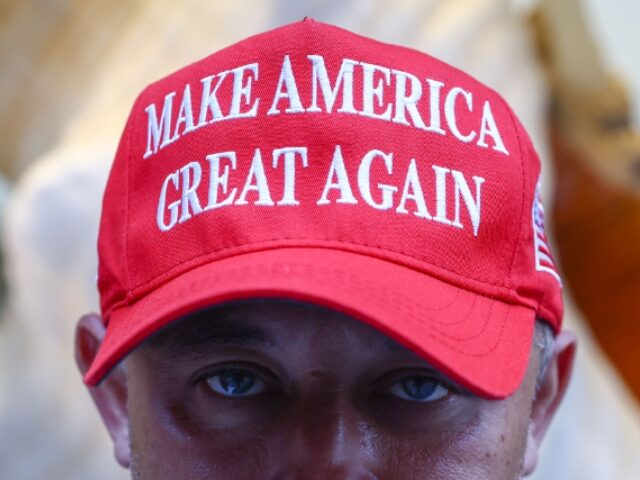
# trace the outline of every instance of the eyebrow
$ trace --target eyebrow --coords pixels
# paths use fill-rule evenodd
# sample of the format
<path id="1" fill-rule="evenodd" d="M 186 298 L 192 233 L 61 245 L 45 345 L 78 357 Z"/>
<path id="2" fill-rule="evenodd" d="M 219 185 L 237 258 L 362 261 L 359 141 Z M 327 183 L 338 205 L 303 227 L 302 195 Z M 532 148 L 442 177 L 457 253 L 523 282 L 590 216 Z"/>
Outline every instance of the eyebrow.
<path id="1" fill-rule="evenodd" d="M 170 327 L 166 330 L 160 332 L 150 339 L 148 343 L 153 350 L 162 351 L 163 356 L 173 359 L 180 357 L 198 357 L 216 348 L 228 346 L 249 347 L 262 347 L 274 345 L 273 339 L 264 329 L 210 318 L 204 319 L 183 320 L 179 325 Z"/>
<path id="2" fill-rule="evenodd" d="M 383 343 L 384 348 L 388 353 L 395 354 L 406 352 L 411 352 L 411 350 L 392 338 L 385 336 Z"/>

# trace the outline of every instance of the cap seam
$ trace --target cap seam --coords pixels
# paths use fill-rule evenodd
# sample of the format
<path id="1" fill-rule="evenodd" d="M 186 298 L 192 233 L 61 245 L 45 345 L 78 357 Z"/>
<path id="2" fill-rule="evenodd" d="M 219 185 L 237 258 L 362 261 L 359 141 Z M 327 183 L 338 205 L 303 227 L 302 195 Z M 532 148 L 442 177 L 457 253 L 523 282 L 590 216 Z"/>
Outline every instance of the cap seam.
<path id="1" fill-rule="evenodd" d="M 135 294 L 134 290 L 142 290 L 163 275 L 167 276 L 166 280 L 153 289 L 158 288 L 163 284 L 187 272 L 181 272 L 169 273 L 179 267 L 190 262 L 199 261 L 191 268 L 197 268 L 207 263 L 208 256 L 214 261 L 218 261 L 235 256 L 266 250 L 285 248 L 323 248 L 340 250 L 340 245 L 358 247 L 364 247 L 403 256 L 414 261 L 434 267 L 442 272 L 460 275 L 459 273 L 427 261 L 418 259 L 405 253 L 374 245 L 350 242 L 343 240 L 321 240 L 325 242 L 335 242 L 339 245 L 320 245 L 304 238 L 278 238 L 231 246 L 184 260 L 178 264 L 171 270 L 165 271 L 152 279 L 131 287 L 123 299 L 113 304 L 106 312 L 110 312 L 124 305 L 129 305 L 145 294 Z M 497 288 L 509 296 L 513 302 L 514 293 L 512 289 L 501 283 L 494 283 L 466 276 L 472 281 L 480 284 Z M 296 245 L 288 244 L 264 246 L 263 248 L 250 249 L 246 248 L 254 245 L 254 248 L 261 244 L 267 244 L 275 241 L 300 242 Z M 400 263 L 385 256 L 380 256 L 379 259 L 397 264 L 409 269 L 413 266 Z M 237 253 L 231 253 L 219 258 L 215 255 L 237 248 Z M 344 249 L 355 254 L 354 249 Z M 438 276 L 441 280 L 449 283 L 449 279 L 445 280 Z M 482 295 L 489 296 L 486 292 Z M 428 272 L 433 274 L 438 272 Z"/>
<path id="2" fill-rule="evenodd" d="M 131 132 L 134 128 L 136 115 L 134 113 L 132 120 L 130 129 L 127 135 L 127 151 L 125 169 L 126 167 L 126 181 L 125 196 L 126 194 L 125 203 L 125 217 L 124 242 L 125 268 L 127 285 L 130 286 L 132 285 L 131 279 L 128 241 L 130 224 L 129 226 L 129 212 L 130 208 L 129 204 L 130 198 L 129 190 L 131 185 L 130 173 L 131 153 Z M 137 100 L 133 107 L 135 112 Z"/>
<path id="3" fill-rule="evenodd" d="M 512 288 L 513 283 L 512 280 L 513 270 L 515 266 L 518 250 L 520 247 L 522 237 L 524 230 L 525 193 L 525 168 L 521 134 L 519 126 L 514 113 L 501 95 L 500 97 L 509 114 L 513 124 L 516 136 L 518 140 L 518 151 L 521 164 L 522 177 L 521 196 L 522 194 L 521 203 L 519 233 L 518 233 L 507 280 L 509 288 Z"/>
<path id="4" fill-rule="evenodd" d="M 215 257 L 218 253 L 234 249 L 241 249 L 244 247 L 268 243 L 278 241 L 300 241 L 302 246 L 313 244 L 318 248 L 335 248 L 335 246 L 328 246 L 322 247 L 314 242 L 334 242 L 356 247 L 365 247 L 401 255 L 417 261 L 456 275 L 460 275 L 460 273 L 425 260 L 419 259 L 414 256 L 401 251 L 389 249 L 390 248 L 363 242 L 352 242 L 347 240 L 315 239 L 292 237 L 285 238 L 281 237 L 271 239 L 262 240 L 255 242 L 244 242 L 238 245 L 233 245 L 219 249 L 214 252 L 208 252 L 185 260 L 175 265 L 169 270 L 164 272 L 150 280 L 142 282 L 132 286 L 130 290 L 135 290 L 143 287 L 151 283 L 162 275 L 177 269 L 183 265 L 192 261 L 201 259 L 208 256 Z M 510 290 L 510 286 L 503 283 L 492 283 L 488 281 L 469 276 L 465 277 L 482 284 L 503 288 Z M 276 248 L 295 248 L 295 246 L 289 245 L 274 247 Z M 232 254 L 219 259 L 236 256 Z M 181 275 L 177 271 L 176 276 Z"/>
<path id="5" fill-rule="evenodd" d="M 126 198 L 125 199 L 125 218 L 124 243 L 125 267 L 128 290 L 125 295 L 125 300 L 129 298 L 133 287 L 131 279 L 128 242 L 130 225 L 129 221 L 130 207 L 130 194 L 131 182 L 130 165 L 132 160 L 131 151 L 131 143 L 132 131 L 135 131 L 135 126 L 137 117 L 136 113 L 138 109 L 138 106 L 144 94 L 151 88 L 148 85 L 137 97 L 132 108 L 132 118 L 130 128 L 127 133 L 127 151 L 125 169 L 126 167 L 126 181 L 127 183 L 125 191 Z"/>
<path id="6" fill-rule="evenodd" d="M 453 337 L 443 331 L 435 325 L 433 325 L 441 322 L 434 322 L 432 317 L 429 317 L 429 322 L 430 327 L 428 332 L 424 332 L 435 339 L 436 337 L 442 344 L 455 351 L 470 357 L 482 357 L 490 355 L 496 348 L 499 341 L 498 339 L 490 349 L 484 353 L 478 353 L 472 354 L 459 349 L 448 342 L 452 341 L 467 342 L 472 341 L 487 330 L 483 328 L 480 332 L 472 336 L 464 338 L 459 338 Z M 485 317 L 485 327 L 490 317 L 494 317 L 493 312 L 496 302 L 500 302 L 508 306 L 510 306 L 530 309 L 535 317 L 535 310 L 530 307 L 504 302 L 498 299 L 485 296 L 487 300 L 492 301 L 488 311 Z M 499 338 L 503 335 L 504 329 L 506 325 L 506 318 L 511 315 L 512 310 L 509 308 L 501 323 Z M 467 317 L 475 307 L 475 300 L 469 312 L 467 312 Z M 425 306 L 418 301 L 420 308 Z M 136 309 L 136 304 L 129 306 Z"/>

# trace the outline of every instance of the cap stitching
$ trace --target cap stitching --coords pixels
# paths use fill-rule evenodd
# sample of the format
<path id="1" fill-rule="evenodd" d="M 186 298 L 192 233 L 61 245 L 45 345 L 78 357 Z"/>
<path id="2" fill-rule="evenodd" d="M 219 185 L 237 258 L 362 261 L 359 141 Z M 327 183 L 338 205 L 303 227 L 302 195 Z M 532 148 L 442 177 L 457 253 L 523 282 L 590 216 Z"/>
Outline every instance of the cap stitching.
<path id="1" fill-rule="evenodd" d="M 493 300 L 484 318 L 483 326 L 476 332 L 474 334 L 467 337 L 458 337 L 442 331 L 440 327 L 432 325 L 431 327 L 433 331 L 453 341 L 464 342 L 469 342 L 475 340 L 486 332 L 488 324 L 494 308 L 495 302 Z M 474 310 L 476 303 L 475 297 L 474 300 L 470 307 L 469 311 L 457 322 L 452 322 L 449 326 L 457 325 L 466 321 Z M 430 324 L 434 323 L 432 318 L 430 318 Z M 446 325 L 442 322 L 437 322 L 443 325 Z"/>
<path id="2" fill-rule="evenodd" d="M 441 327 L 458 325 L 459 321 L 448 324 L 435 320 L 430 315 L 428 321 L 416 315 L 405 301 L 409 300 L 422 310 L 431 310 L 428 306 L 418 300 L 405 297 L 401 291 L 396 290 L 391 287 L 391 293 L 399 295 L 399 300 L 398 309 L 419 322 L 421 330 L 429 336 L 435 339 L 443 345 L 452 350 L 469 357 L 479 358 L 488 356 L 495 351 L 503 335 L 506 324 L 506 320 L 512 313 L 512 309 L 509 308 L 506 314 L 502 317 L 502 321 L 499 332 L 493 345 L 487 350 L 481 353 L 472 353 L 463 351 L 450 342 L 465 342 L 472 341 L 485 332 L 490 318 L 494 317 L 493 313 L 497 300 L 493 299 L 489 299 L 491 303 L 485 316 L 484 327 L 477 334 L 464 338 L 457 338 L 443 331 Z M 477 299 L 474 299 L 470 309 L 463 318 L 467 319 L 476 306 Z M 323 278 L 319 281 L 324 284 L 328 283 L 327 278 Z M 381 302 L 380 297 L 377 297 L 373 302 Z M 136 308 L 134 304 L 131 315 L 133 316 Z M 364 279 L 360 276 L 355 277 L 359 279 Z M 347 282 L 352 286 L 352 282 Z"/>
<path id="3" fill-rule="evenodd" d="M 131 197 L 130 192 L 131 184 L 130 165 L 132 160 L 131 151 L 131 143 L 132 133 L 135 129 L 135 125 L 137 116 L 138 106 L 141 101 L 144 94 L 149 90 L 150 86 L 147 86 L 138 96 L 134 102 L 131 113 L 131 117 L 130 128 L 127 129 L 127 154 L 126 156 L 127 160 L 125 165 L 126 171 L 126 180 L 127 184 L 125 190 L 126 199 L 125 200 L 125 218 L 124 241 L 124 249 L 126 277 L 129 291 L 125 293 L 125 299 L 129 298 L 133 288 L 131 280 L 128 243 L 130 223 L 129 224 L 130 202 Z"/>
<path id="4" fill-rule="evenodd" d="M 506 284 L 500 282 L 494 283 L 469 276 L 465 276 L 457 272 L 433 263 L 426 260 L 420 259 L 403 251 L 392 249 L 375 244 L 360 242 L 359 243 L 343 240 L 321 239 L 314 239 L 294 237 L 277 237 L 264 240 L 264 239 L 254 242 L 243 242 L 242 244 L 232 245 L 218 249 L 214 252 L 207 252 L 200 255 L 191 257 L 176 264 L 170 269 L 165 271 L 151 279 L 137 284 L 131 287 L 131 290 L 139 289 L 151 283 L 162 275 L 166 275 L 185 264 L 196 260 L 200 260 L 209 256 L 214 257 L 219 253 L 235 249 L 241 249 L 245 247 L 257 245 L 277 241 L 298 241 L 302 243 L 325 242 L 334 242 L 352 246 L 373 248 L 377 250 L 398 254 L 426 264 L 456 275 L 465 277 L 482 284 L 503 288 L 510 289 Z M 176 277 L 182 273 L 175 272 Z M 320 248 L 331 248 L 329 247 L 317 247 Z M 277 248 L 287 248 L 285 247 L 274 247 Z"/>
<path id="5" fill-rule="evenodd" d="M 129 257 L 128 238 L 128 234 L 130 226 L 129 222 L 130 198 L 129 192 L 131 184 L 130 173 L 131 151 L 131 132 L 134 128 L 136 114 L 132 115 L 131 126 L 127 133 L 127 151 L 125 168 L 126 170 L 126 184 L 125 193 L 126 197 L 125 202 L 126 207 L 125 212 L 124 247 L 126 277 L 127 285 L 132 285 L 131 278 Z M 137 100 L 134 104 L 133 111 L 135 111 Z M 128 291 L 125 298 L 129 295 Z"/>
<path id="6" fill-rule="evenodd" d="M 509 274 L 507 278 L 508 286 L 510 289 L 512 286 L 512 275 L 516 260 L 518 250 L 520 246 L 524 228 L 525 194 L 525 170 L 522 140 L 520 129 L 514 113 L 503 98 L 500 97 L 508 112 L 512 121 L 518 141 L 518 150 L 521 162 L 522 176 L 521 201 L 520 222 L 519 231 L 511 262 L 511 266 L 509 269 Z"/>
<path id="7" fill-rule="evenodd" d="M 490 348 L 481 353 L 473 353 L 465 351 L 455 346 L 448 340 L 443 338 L 444 335 L 440 332 L 437 334 L 430 330 L 425 333 L 432 338 L 451 350 L 466 357 L 477 358 L 482 358 L 487 357 L 493 353 L 497 348 L 500 340 L 503 336 L 507 318 L 511 316 L 511 310 L 509 309 L 505 316 L 502 319 L 500 330 L 496 338 L 496 340 Z M 492 312 L 493 307 L 492 305 L 491 310 Z"/>
<path id="8" fill-rule="evenodd" d="M 298 247 L 302 247 L 306 240 L 308 246 L 309 239 L 291 238 L 278 238 L 276 239 L 244 244 L 240 246 L 234 245 L 212 253 L 211 252 L 185 260 L 174 267 L 177 268 L 186 263 L 196 260 L 200 260 L 208 256 L 213 257 L 217 254 L 226 250 L 237 249 L 244 247 L 277 240 L 289 241 L 294 240 L 302 242 Z M 156 276 L 154 279 L 141 283 L 130 289 L 122 300 L 113 303 L 110 307 L 103 312 L 107 315 L 114 310 L 123 306 L 131 304 L 133 300 L 141 296 L 132 292 L 146 287 L 160 276 Z M 414 257 L 403 253 L 372 245 L 357 243 L 347 242 L 343 240 L 339 242 L 340 244 L 371 248 L 382 251 L 395 253 L 426 264 L 446 272 L 461 275 L 457 272 L 454 272 L 450 270 L 423 260 L 419 260 Z M 505 294 L 509 294 L 510 300 L 514 301 L 512 290 L 501 284 L 495 284 L 469 277 L 472 280 L 481 284 L 499 288 Z M 186 272 L 177 272 L 169 276 L 163 283 L 165 283 L 179 276 Z M 239 251 L 238 253 L 227 256 L 223 258 L 228 258 L 250 252 Z M 283 245 L 270 248 L 293 248 L 296 246 L 290 245 Z M 336 249 L 336 246 L 325 246 L 311 245 L 316 248 L 332 248 Z M 393 259 L 384 258 L 384 260 L 396 263 Z M 203 264 L 203 263 L 194 266 L 195 269 Z M 159 288 L 163 285 L 160 284 L 154 288 Z M 164 272 L 160 275 L 166 275 L 168 272 Z M 482 294 L 486 296 L 487 294 L 483 292 Z"/>

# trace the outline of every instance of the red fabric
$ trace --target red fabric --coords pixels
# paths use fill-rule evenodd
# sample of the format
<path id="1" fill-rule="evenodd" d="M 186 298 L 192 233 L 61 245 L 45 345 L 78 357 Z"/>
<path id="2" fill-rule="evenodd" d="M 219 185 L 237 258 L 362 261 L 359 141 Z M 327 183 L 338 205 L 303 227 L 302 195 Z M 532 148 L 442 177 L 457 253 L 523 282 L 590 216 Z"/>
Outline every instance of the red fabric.
<path id="1" fill-rule="evenodd" d="M 554 275 L 536 268 L 532 208 L 541 165 L 528 137 L 504 101 L 496 93 L 460 71 L 422 53 L 374 41 L 309 19 L 247 39 L 148 86 L 135 103 L 118 150 L 105 194 L 99 241 L 99 287 L 108 336 L 85 380 L 94 385 L 132 348 L 162 325 L 190 311 L 217 302 L 250 296 L 286 296 L 314 301 L 353 314 L 403 342 L 475 392 L 488 397 L 501 398 L 515 391 L 524 374 L 536 315 L 544 318 L 558 332 L 562 316 L 561 288 Z M 256 104 L 256 116 L 220 120 L 186 132 L 184 123 L 175 126 L 185 87 L 189 83 L 195 123 L 200 113 L 202 78 L 252 63 L 258 64 L 251 79 L 251 93 L 241 98 L 240 112 L 247 112 Z M 382 69 L 373 72 L 373 87 L 382 82 L 382 103 L 374 96 L 373 112 L 380 115 L 388 108 L 392 120 L 397 110 L 398 72 L 406 72 L 421 80 L 422 96 L 416 106 L 425 124 L 432 118 L 428 78 L 442 83 L 438 107 L 442 133 L 417 127 L 405 110 L 406 123 L 365 116 L 364 70 L 368 64 L 389 68 L 388 86 Z M 258 149 L 274 206 L 257 204 L 258 192 L 248 192 L 246 204 L 233 204 L 207 210 L 212 174 L 207 155 L 234 151 L 237 167 L 228 171 L 226 191 L 218 187 L 218 202 L 235 190 L 237 202 Z M 320 112 L 311 110 L 313 83 L 311 55 L 322 56 L 332 86 L 345 58 L 360 62 L 353 68 L 353 112 L 342 112 L 344 89 L 337 96 L 330 114 L 320 91 L 316 90 Z M 166 204 L 180 200 L 184 177 L 176 173 L 176 185 L 166 179 L 190 162 L 198 162 L 202 178 L 195 194 L 203 210 L 161 232 L 157 213 L 160 208 L 163 223 L 170 223 L 170 211 L 158 207 L 163 185 L 168 185 Z M 176 140 L 148 155 L 148 106 L 154 105 L 159 119 L 166 97 L 173 92 L 171 133 L 180 132 Z M 338 202 L 342 192 L 331 189 L 324 204 L 319 204 L 337 147 L 342 156 L 355 203 Z M 286 55 L 289 59 L 303 111 L 285 112 L 296 104 L 288 97 L 277 102 L 279 113 L 269 115 Z M 284 155 L 274 158 L 274 151 L 287 147 L 304 147 L 308 164 L 303 168 L 301 156 L 295 157 L 295 206 L 285 203 Z M 395 187 L 391 209 L 374 208 L 364 198 L 358 180 L 364 158 L 375 150 L 369 176 L 372 201 L 380 203 L 384 194 L 378 185 Z M 470 213 L 452 178 L 456 170 L 476 195 L 474 177 L 481 178 L 480 223 L 474 232 Z M 445 98 L 455 87 L 472 94 L 471 110 L 460 95 L 454 103 L 455 124 L 462 135 L 475 131 L 475 140 L 466 143 L 455 136 L 446 119 Z M 416 201 L 408 199 L 399 212 L 401 196 L 411 168 L 417 173 L 428 213 L 421 216 Z M 494 137 L 484 136 L 486 147 L 478 144 L 487 101 L 505 151 L 501 151 Z M 233 81 L 229 75 L 221 82 L 216 94 L 223 116 L 233 109 Z M 436 185 L 436 168 L 445 168 L 446 201 Z M 446 206 L 449 223 L 436 221 L 438 198 Z M 459 226 L 452 225 L 458 198 Z M 392 166 L 389 174 L 384 155 Z"/>

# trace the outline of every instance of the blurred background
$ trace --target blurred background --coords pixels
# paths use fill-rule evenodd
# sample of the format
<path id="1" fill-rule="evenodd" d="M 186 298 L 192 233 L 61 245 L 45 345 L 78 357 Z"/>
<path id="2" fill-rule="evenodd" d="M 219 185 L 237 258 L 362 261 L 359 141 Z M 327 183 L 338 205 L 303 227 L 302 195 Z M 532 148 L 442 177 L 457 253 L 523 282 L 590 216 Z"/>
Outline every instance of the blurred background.
<path id="1" fill-rule="evenodd" d="M 386 42 L 406 45 L 430 53 L 471 73 L 503 94 L 527 127 L 542 157 L 548 223 L 565 280 L 567 326 L 579 334 L 580 345 L 573 385 L 547 440 L 535 478 L 573 480 L 640 479 L 640 201 L 640 59 L 638 23 L 640 4 L 637 0 L 215 0 L 126 0 L 0 0 L 0 254 L 3 270 L 0 318 L 0 479 L 9 480 L 64 479 L 126 479 L 129 473 L 117 467 L 108 439 L 73 363 L 73 328 L 80 314 L 99 310 L 95 282 L 97 264 L 96 241 L 102 191 L 118 139 L 135 96 L 146 84 L 188 63 L 253 34 L 310 16 Z"/>

